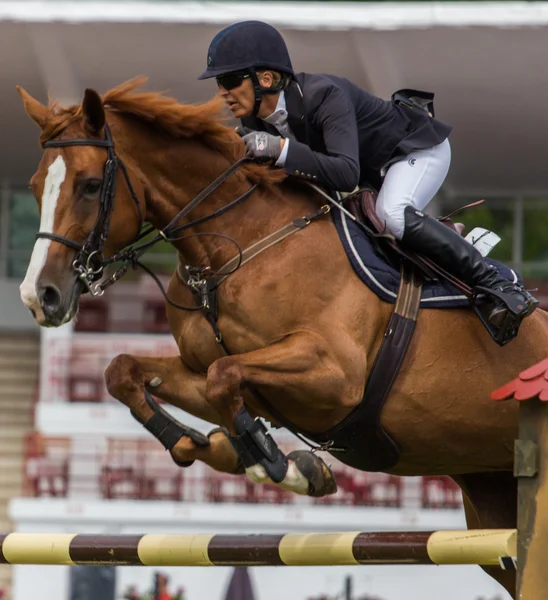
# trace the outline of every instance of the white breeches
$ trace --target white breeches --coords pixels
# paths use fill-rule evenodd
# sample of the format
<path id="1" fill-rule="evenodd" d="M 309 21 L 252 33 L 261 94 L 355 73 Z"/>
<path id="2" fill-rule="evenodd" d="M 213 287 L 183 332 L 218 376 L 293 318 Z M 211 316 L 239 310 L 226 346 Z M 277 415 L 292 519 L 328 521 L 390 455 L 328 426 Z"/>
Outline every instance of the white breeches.
<path id="1" fill-rule="evenodd" d="M 376 212 L 381 221 L 385 223 L 387 230 L 400 240 L 403 235 L 404 229 L 404 208 L 409 205 L 421 211 L 427 206 L 439 189 L 444 181 L 449 169 L 451 158 L 451 147 L 447 139 L 440 144 L 430 148 L 413 152 L 400 161 L 393 164 L 389 167 L 378 195 L 376 206 Z"/>

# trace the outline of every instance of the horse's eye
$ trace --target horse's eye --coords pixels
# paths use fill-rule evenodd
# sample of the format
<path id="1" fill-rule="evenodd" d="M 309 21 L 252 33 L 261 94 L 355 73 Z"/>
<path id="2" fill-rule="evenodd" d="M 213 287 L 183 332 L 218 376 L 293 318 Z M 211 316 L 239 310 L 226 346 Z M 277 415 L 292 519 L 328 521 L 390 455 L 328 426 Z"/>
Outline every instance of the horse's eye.
<path id="1" fill-rule="evenodd" d="M 98 194 L 101 189 L 102 184 L 101 180 L 95 179 L 97 180 L 89 180 L 84 183 L 82 190 L 83 195 L 90 196 L 94 196 Z"/>

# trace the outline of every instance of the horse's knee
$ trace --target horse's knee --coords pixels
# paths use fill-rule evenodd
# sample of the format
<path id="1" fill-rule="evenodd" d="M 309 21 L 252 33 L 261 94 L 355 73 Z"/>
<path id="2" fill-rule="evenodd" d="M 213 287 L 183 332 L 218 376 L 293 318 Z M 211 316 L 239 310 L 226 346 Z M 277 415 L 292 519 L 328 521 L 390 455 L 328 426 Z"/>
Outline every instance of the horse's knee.
<path id="1" fill-rule="evenodd" d="M 134 391 L 143 385 L 143 378 L 137 361 L 130 355 L 126 354 L 122 354 L 115 357 L 108 366 L 105 372 L 105 381 L 108 392 L 115 398 L 122 399 L 126 393 Z"/>
<path id="2" fill-rule="evenodd" d="M 224 425 L 232 432 L 235 417 L 243 405 L 242 390 L 242 384 L 245 383 L 245 373 L 243 367 L 236 358 L 231 356 L 221 358 L 214 362 L 208 369 L 206 384 L 206 397 L 208 402 L 221 416 Z"/>
<path id="3" fill-rule="evenodd" d="M 214 400 L 237 394 L 245 377 L 243 367 L 235 357 L 228 356 L 219 359 L 210 365 L 207 373 L 206 392 L 208 398 Z"/>

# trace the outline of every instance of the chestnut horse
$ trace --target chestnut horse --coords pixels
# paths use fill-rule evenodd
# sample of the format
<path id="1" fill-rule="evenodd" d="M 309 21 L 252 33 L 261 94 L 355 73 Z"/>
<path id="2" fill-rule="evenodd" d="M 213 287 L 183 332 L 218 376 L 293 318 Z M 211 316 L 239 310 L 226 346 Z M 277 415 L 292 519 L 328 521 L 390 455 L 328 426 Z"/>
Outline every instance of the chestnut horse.
<path id="1" fill-rule="evenodd" d="M 217 291 L 220 330 L 231 355 L 226 355 L 201 311 L 185 311 L 167 303 L 167 317 L 180 354 L 170 358 L 121 355 L 113 359 L 105 374 L 109 393 L 126 405 L 141 423 L 149 423 L 158 413 L 148 400 L 151 390 L 160 398 L 217 426 L 207 438 L 189 430 L 170 445 L 172 458 L 182 466 L 198 459 L 223 472 L 243 472 L 230 437 L 236 436 L 235 418 L 245 404 L 250 413 L 277 422 L 250 388 L 258 392 L 298 430 L 322 433 L 336 426 L 360 403 L 367 377 L 393 307 L 381 300 L 358 279 L 347 259 L 330 215 L 324 216 L 233 270 Z M 41 127 L 42 158 L 31 183 L 41 211 L 40 231 L 21 290 L 21 298 L 41 326 L 58 326 L 74 318 L 83 288 L 82 271 L 95 264 L 91 258 L 85 266 L 75 260 L 91 231 L 106 218 L 99 211 L 107 170 L 104 163 L 114 155 L 106 140 L 111 134 L 117 156 L 122 161 L 101 256 L 110 257 L 135 240 L 144 220 L 161 231 L 212 182 L 244 156 L 244 146 L 237 134 L 219 120 L 219 100 L 196 106 L 184 105 L 163 95 L 135 90 L 143 81 L 131 81 L 100 96 L 88 88 L 81 105 L 64 108 L 57 105 L 46 107 L 19 87 L 26 112 Z M 516 526 L 516 485 L 512 474 L 514 440 L 517 436 L 518 414 L 516 403 L 492 403 L 490 393 L 522 370 L 546 357 L 548 318 L 539 309 L 523 323 L 518 337 L 504 348 L 494 343 L 471 309 L 420 310 L 415 337 L 382 413 L 382 425 L 401 449 L 401 457 L 390 473 L 405 476 L 442 474 L 452 476 L 463 489 L 468 523 L 471 528 L 512 528 Z M 304 215 L 314 214 L 322 203 L 316 192 L 265 166 L 243 163 L 188 214 L 181 215 L 177 226 L 193 223 L 184 235 L 170 237 L 179 254 L 181 266 L 209 267 L 215 272 L 237 255 L 237 246 L 247 248 Z M 176 271 L 167 291 L 172 303 L 196 306 L 195 297 Z M 309 477 L 290 459 L 288 474 L 280 485 L 301 493 L 309 493 Z M 514 594 L 515 583 L 513 573 L 488 567 L 487 571 Z M 199 221 L 254 189 L 245 199 L 210 220 Z M 255 480 L 269 480 L 264 472 L 246 469 Z"/>

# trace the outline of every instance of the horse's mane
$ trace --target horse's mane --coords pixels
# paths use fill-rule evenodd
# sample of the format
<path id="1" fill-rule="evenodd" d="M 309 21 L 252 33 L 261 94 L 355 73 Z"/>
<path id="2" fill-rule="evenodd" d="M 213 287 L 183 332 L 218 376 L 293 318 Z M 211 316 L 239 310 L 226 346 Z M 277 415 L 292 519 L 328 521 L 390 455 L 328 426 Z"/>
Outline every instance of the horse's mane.
<path id="1" fill-rule="evenodd" d="M 231 128 L 225 125 L 226 117 L 222 117 L 223 101 L 217 97 L 205 103 L 196 105 L 184 104 L 160 92 L 134 91 L 148 81 L 144 76 L 126 81 L 105 93 L 102 97 L 105 108 L 131 115 L 176 138 L 187 138 L 198 136 L 209 146 L 218 150 L 233 163 L 245 155 L 245 147 L 237 133 Z M 40 140 L 42 144 L 57 135 L 71 124 L 82 118 L 82 105 L 62 107 L 56 102 L 50 102 L 50 118 L 43 129 Z M 281 182 L 285 177 L 284 172 L 253 164 L 245 164 L 241 169 L 250 179 L 269 184 Z"/>

